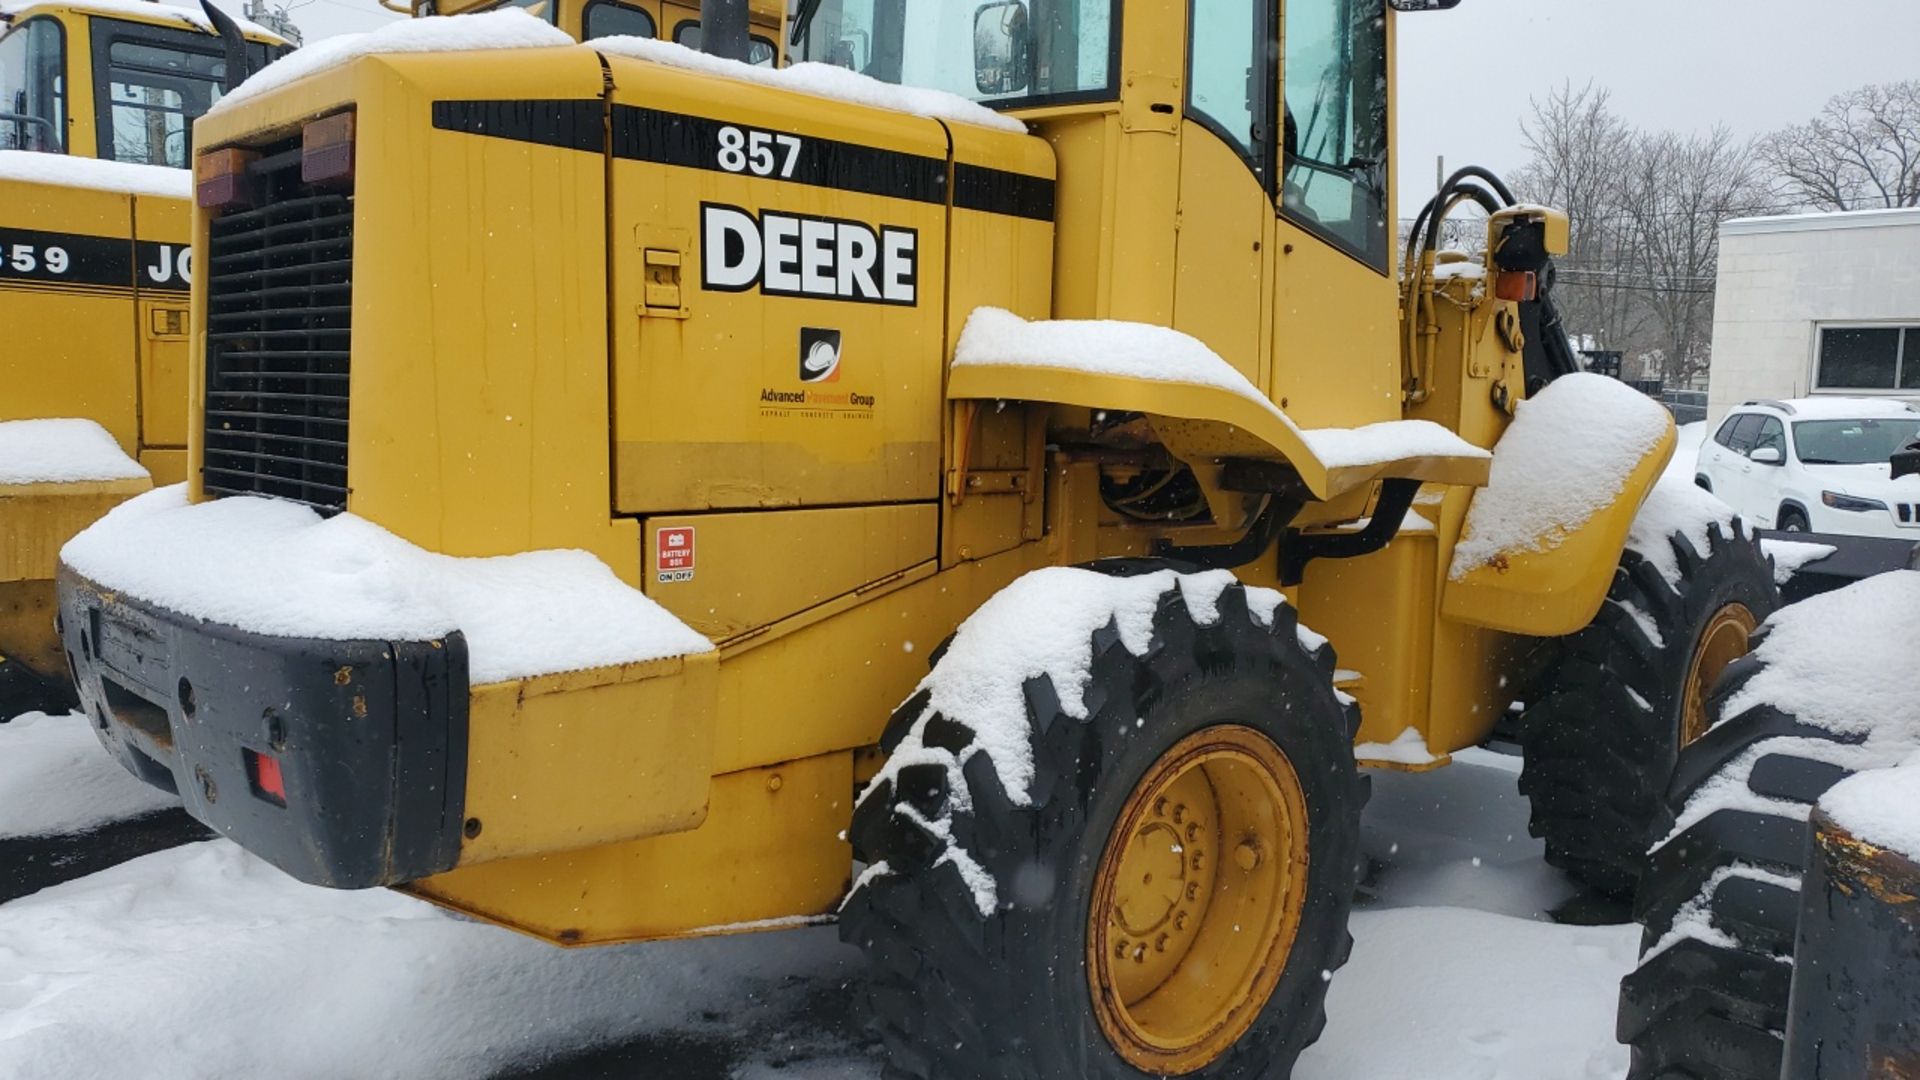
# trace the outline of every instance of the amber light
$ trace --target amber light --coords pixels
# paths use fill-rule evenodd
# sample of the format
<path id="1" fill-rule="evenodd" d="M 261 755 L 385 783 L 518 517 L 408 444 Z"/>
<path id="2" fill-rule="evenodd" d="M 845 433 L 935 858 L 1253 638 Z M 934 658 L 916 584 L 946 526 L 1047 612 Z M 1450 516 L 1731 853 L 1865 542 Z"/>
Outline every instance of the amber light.
<path id="1" fill-rule="evenodd" d="M 1537 275 L 1531 271 L 1503 271 L 1498 274 L 1496 282 L 1496 296 L 1503 300 L 1522 302 L 1530 302 L 1538 297 Z"/>
<path id="2" fill-rule="evenodd" d="M 212 210 L 244 209 L 251 205 L 251 187 L 248 182 L 247 167 L 261 156 L 257 152 L 236 148 L 229 148 L 202 153 L 196 158 L 194 168 L 197 205 Z"/>
<path id="3" fill-rule="evenodd" d="M 308 123 L 302 130 L 301 174 L 303 182 L 313 184 L 350 182 L 354 174 L 355 112 L 348 111 L 331 115 Z"/>

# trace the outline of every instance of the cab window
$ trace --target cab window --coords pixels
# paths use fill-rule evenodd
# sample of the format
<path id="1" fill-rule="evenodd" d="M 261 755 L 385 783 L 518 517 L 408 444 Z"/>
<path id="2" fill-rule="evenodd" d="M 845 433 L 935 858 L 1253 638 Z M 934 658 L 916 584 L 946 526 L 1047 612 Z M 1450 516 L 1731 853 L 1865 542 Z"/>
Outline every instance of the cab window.
<path id="1" fill-rule="evenodd" d="M 1284 66 L 1284 176 L 1281 208 L 1287 217 L 1385 274 L 1389 267 L 1387 212 L 1387 86 L 1384 0 L 1289 0 L 1286 6 Z"/>
<path id="2" fill-rule="evenodd" d="M 757 34 L 750 35 L 748 63 L 756 66 L 773 67 L 777 56 L 777 49 L 773 40 Z M 701 28 L 698 20 L 682 20 L 674 27 L 673 42 L 698 51 L 701 41 Z"/>
<path id="3" fill-rule="evenodd" d="M 1113 0 L 942 0 L 938 3 L 901 0 L 821 0 L 808 21 L 795 28 L 793 59 L 835 64 L 890 83 L 946 90 L 997 108 L 1112 99 L 1118 46 Z"/>
<path id="4" fill-rule="evenodd" d="M 1217 0 L 1193 5 L 1190 37 L 1188 114 L 1236 149 L 1257 175 L 1266 175 L 1265 145 L 1271 81 L 1267 66 L 1269 32 L 1263 14 L 1272 8 L 1270 0 Z"/>
<path id="5" fill-rule="evenodd" d="M 1728 448 L 1741 455 L 1748 455 L 1755 445 L 1765 418 L 1758 414 L 1746 414 L 1739 417 L 1727 444 Z"/>
<path id="6" fill-rule="evenodd" d="M 223 47 L 217 36 L 97 18 L 92 18 L 96 101 L 104 103 L 96 118 L 99 158 L 182 168 L 190 162 L 192 124 L 220 98 L 227 67 Z M 257 68 L 266 65 L 270 55 L 265 44 L 249 43 L 250 63 Z"/>
<path id="7" fill-rule="evenodd" d="M 66 124 L 64 69 L 64 30 L 53 18 L 37 17 L 16 26 L 0 38 L 0 148 L 64 153 Z"/>
<path id="8" fill-rule="evenodd" d="M 609 0 L 591 0 L 583 10 L 583 30 L 585 39 L 624 36 L 651 38 L 656 37 L 656 25 L 651 15 L 644 10 Z"/>

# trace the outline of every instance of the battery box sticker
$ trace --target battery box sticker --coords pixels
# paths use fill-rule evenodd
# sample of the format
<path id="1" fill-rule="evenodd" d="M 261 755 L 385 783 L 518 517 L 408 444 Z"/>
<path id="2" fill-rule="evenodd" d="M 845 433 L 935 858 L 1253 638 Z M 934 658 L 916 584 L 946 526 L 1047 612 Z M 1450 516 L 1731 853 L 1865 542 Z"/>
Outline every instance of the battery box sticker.
<path id="1" fill-rule="evenodd" d="M 658 528 L 657 535 L 657 583 L 674 583 L 692 581 L 695 571 L 695 529 L 691 527 Z"/>

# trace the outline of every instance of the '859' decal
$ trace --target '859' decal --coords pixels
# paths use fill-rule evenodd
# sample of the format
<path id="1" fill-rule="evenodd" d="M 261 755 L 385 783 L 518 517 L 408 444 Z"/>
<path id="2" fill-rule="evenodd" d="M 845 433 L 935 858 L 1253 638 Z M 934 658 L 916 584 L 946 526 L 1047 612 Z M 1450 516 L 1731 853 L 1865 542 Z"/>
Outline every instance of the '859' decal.
<path id="1" fill-rule="evenodd" d="M 188 291 L 191 279 L 191 249 L 188 245 L 136 242 L 121 238 L 9 228 L 0 230 L 0 282 L 18 281 L 39 283 L 181 292 Z"/>

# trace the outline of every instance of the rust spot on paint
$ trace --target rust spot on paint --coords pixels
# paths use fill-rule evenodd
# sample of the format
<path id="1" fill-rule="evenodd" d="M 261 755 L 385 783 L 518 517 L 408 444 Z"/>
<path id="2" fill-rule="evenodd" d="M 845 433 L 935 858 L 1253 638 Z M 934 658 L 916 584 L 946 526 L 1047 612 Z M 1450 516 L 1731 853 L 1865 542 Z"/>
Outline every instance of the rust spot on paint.
<path id="1" fill-rule="evenodd" d="M 337 686 L 346 686 L 352 681 L 353 671 L 351 665 L 347 665 L 339 668 L 334 674 L 334 681 Z"/>
<path id="2" fill-rule="evenodd" d="M 354 694 L 353 699 L 353 718 L 357 720 L 365 720 L 367 716 L 367 694 Z"/>

